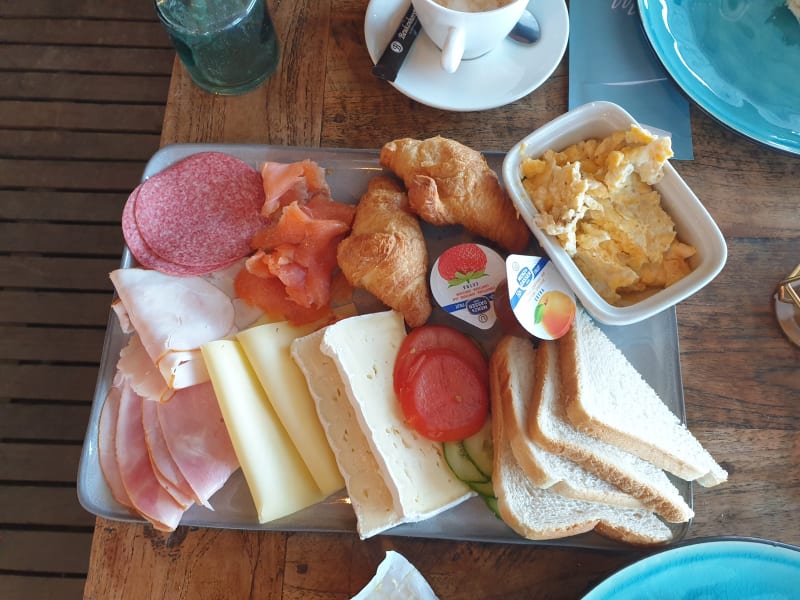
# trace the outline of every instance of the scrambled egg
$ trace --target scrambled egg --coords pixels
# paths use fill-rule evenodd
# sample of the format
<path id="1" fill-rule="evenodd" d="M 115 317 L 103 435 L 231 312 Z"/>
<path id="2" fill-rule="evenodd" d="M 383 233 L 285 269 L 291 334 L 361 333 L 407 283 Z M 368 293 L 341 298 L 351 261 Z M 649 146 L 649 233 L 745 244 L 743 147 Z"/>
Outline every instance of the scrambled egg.
<path id="1" fill-rule="evenodd" d="M 673 219 L 661 208 L 660 195 L 651 186 L 661 180 L 663 164 L 673 155 L 669 138 L 656 136 L 634 124 L 629 130 L 616 132 L 601 140 L 591 139 L 577 143 L 560 152 L 548 150 L 539 159 L 527 158 L 521 164 L 523 185 L 538 210 L 537 225 L 547 233 L 555 236 L 598 293 L 611 304 L 624 304 L 624 296 L 671 285 L 691 271 L 688 259 L 697 251 L 677 239 Z"/>

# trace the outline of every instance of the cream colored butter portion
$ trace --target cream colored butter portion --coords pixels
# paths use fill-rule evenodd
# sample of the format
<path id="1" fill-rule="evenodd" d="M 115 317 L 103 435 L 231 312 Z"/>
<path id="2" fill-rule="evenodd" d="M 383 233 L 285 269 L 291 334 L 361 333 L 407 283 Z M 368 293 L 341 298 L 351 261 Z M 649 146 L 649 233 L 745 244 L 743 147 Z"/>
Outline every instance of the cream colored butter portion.
<path id="1" fill-rule="evenodd" d="M 407 522 L 423 520 L 459 503 L 474 494 L 455 477 L 443 457 L 441 444 L 425 439 L 405 424 L 400 406 L 393 389 L 392 373 L 397 352 L 405 336 L 405 328 L 402 315 L 395 310 L 344 319 L 326 328 L 320 348 L 322 352 L 332 358 L 342 380 L 359 423 L 382 470 L 384 479 Z"/>
<path id="2" fill-rule="evenodd" d="M 202 345 L 202 352 L 232 443 L 253 499 L 260 523 L 265 523 L 293 513 L 317 502 L 324 498 L 275 413 L 238 343 L 233 340 L 219 340 Z"/>
<path id="3" fill-rule="evenodd" d="M 402 522 L 402 516 L 399 507 L 395 509 L 393 497 L 382 477 L 379 466 L 361 429 L 349 400 L 341 378 L 331 358 L 321 352 L 320 345 L 325 330 L 320 330 L 295 340 L 291 345 L 291 356 L 305 376 L 316 407 L 319 418 L 346 484 L 351 503 L 356 516 L 358 532 L 362 540 L 382 532 Z"/>
<path id="4" fill-rule="evenodd" d="M 315 404 L 302 373 L 291 357 L 290 346 L 293 341 L 314 331 L 319 325 L 292 326 L 287 321 L 260 325 L 238 333 L 236 337 L 243 349 L 258 379 L 281 422 L 307 466 L 318 487 L 327 496 L 343 488 L 345 484 L 316 412 Z"/>

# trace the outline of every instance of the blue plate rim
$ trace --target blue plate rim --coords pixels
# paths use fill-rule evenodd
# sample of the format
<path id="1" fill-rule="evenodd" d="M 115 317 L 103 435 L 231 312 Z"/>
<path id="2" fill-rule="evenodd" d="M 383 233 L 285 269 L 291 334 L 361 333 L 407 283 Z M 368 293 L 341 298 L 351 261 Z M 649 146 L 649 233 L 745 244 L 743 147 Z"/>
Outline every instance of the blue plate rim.
<path id="1" fill-rule="evenodd" d="M 706 104 L 702 100 L 684 80 L 682 73 L 676 72 L 671 62 L 664 57 L 659 51 L 657 42 L 654 38 L 654 33 L 648 25 L 643 12 L 647 9 L 643 6 L 650 0 L 637 0 L 637 7 L 641 27 L 651 50 L 665 69 L 668 76 L 693 103 L 716 121 L 730 131 L 762 146 L 786 154 L 794 156 L 800 155 L 800 139 L 794 144 L 786 144 L 768 140 L 758 134 L 750 128 L 741 127 L 734 124 L 713 107 Z"/>
<path id="2" fill-rule="evenodd" d="M 646 561 L 654 560 L 663 555 L 671 553 L 677 553 L 690 547 L 719 543 L 735 542 L 780 548 L 795 552 L 800 553 L 800 547 L 789 543 L 752 536 L 721 535 L 717 536 L 703 537 L 684 540 L 676 544 L 655 550 L 629 564 L 616 570 L 609 574 L 586 591 L 581 598 L 588 600 L 599 600 L 600 596 L 596 599 L 592 596 L 597 590 L 626 571 L 642 564 Z"/>

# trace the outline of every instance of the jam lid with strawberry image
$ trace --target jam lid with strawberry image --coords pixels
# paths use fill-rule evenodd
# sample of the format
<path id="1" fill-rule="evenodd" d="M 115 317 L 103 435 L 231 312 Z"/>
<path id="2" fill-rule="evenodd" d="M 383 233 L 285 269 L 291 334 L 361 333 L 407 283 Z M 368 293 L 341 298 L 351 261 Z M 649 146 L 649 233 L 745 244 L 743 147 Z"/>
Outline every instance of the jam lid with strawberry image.
<path id="1" fill-rule="evenodd" d="M 553 264 L 548 258 L 512 254 L 506 258 L 506 271 L 509 301 L 514 315 L 523 328 L 536 337 L 548 340 L 560 338 L 568 332 L 574 321 L 576 306 L 574 295 Z"/>
<path id="2" fill-rule="evenodd" d="M 438 257 L 433 266 L 430 278 L 432 294 L 437 303 L 447 312 L 481 329 L 489 329 L 494 325 L 496 318 L 493 302 L 496 287 L 505 277 L 505 264 L 502 257 L 495 251 L 483 245 L 472 243 L 465 243 L 448 248 Z"/>

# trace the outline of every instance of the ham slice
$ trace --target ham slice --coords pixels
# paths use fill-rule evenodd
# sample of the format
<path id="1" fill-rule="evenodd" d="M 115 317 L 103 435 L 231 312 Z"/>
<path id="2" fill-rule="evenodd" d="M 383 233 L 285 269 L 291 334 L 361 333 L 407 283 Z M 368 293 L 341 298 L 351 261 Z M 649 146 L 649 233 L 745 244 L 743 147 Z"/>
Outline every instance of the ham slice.
<path id="1" fill-rule="evenodd" d="M 156 477 L 161 485 L 184 509 L 188 509 L 194 502 L 192 491 L 176 464 L 170 453 L 160 425 L 158 414 L 157 404 L 152 402 L 142 402 L 142 419 L 148 453 Z"/>
<path id="2" fill-rule="evenodd" d="M 250 326 L 263 315 L 263 311 L 258 308 L 252 306 L 237 296 L 235 288 L 235 280 L 245 263 L 243 259 L 224 269 L 219 270 L 202 276 L 202 278 L 210 283 L 231 298 L 234 310 L 234 324 L 237 330 L 241 330 Z"/>
<path id="3" fill-rule="evenodd" d="M 117 380 L 121 377 L 127 380 L 134 391 L 146 400 L 155 401 L 167 401 L 173 396 L 174 390 L 168 387 L 165 380 L 142 344 L 138 334 L 134 332 L 130 337 L 127 344 L 121 351 L 117 366 Z"/>
<path id="4" fill-rule="evenodd" d="M 220 489 L 239 465 L 211 383 L 205 383 L 179 390 L 169 402 L 157 404 L 159 421 L 170 453 L 199 503 L 213 510 L 209 502 L 212 495 Z"/>
<path id="5" fill-rule="evenodd" d="M 131 341 L 121 356 L 121 369 L 125 377 L 129 378 L 136 392 L 147 399 L 165 401 L 171 396 L 172 390 L 188 387 L 208 381 L 208 374 L 199 349 L 202 344 L 234 334 L 250 325 L 264 314 L 262 310 L 235 296 L 234 280 L 246 261 L 242 260 L 226 268 L 202 276 L 190 277 L 174 277 L 154 270 L 135 268 L 114 270 L 110 276 L 119 297 L 112 305 L 124 332 L 138 334 L 140 341 Z M 158 372 L 167 386 L 164 391 L 152 372 L 152 365 L 158 366 Z M 140 352 L 142 348 L 149 358 L 149 365 Z"/>
<path id="6" fill-rule="evenodd" d="M 131 508 L 131 501 L 126 491 L 118 470 L 116 455 L 116 430 L 120 406 L 121 390 L 117 387 L 111 387 L 106 397 L 101 412 L 98 425 L 98 455 L 101 471 L 110 489 L 111 494 L 115 501 L 126 507 Z"/>
<path id="7" fill-rule="evenodd" d="M 208 381 L 208 375 L 198 348 L 206 342 L 222 338 L 235 332 L 235 311 L 230 297 L 202 277 L 174 277 L 152 270 L 131 268 L 114 270 L 110 276 L 120 300 L 112 306 L 122 321 L 128 320 L 139 335 L 142 344 L 169 387 L 177 389 Z"/>
<path id="8" fill-rule="evenodd" d="M 147 450 L 142 419 L 142 405 L 144 400 L 133 391 L 127 381 L 123 381 L 120 388 L 119 409 L 116 431 L 115 450 L 118 473 L 133 507 L 138 513 L 152 523 L 155 529 L 166 531 L 172 531 L 178 526 L 184 510 L 160 484 L 154 473 Z"/>

